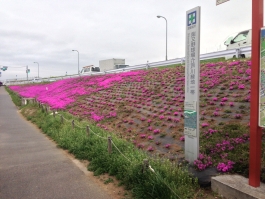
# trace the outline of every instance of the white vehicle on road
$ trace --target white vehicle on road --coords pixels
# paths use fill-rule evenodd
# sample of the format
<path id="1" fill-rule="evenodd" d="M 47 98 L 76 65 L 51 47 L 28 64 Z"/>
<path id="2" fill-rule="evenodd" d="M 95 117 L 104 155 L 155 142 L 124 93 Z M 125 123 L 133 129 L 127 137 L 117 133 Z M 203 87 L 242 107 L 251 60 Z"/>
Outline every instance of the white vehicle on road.
<path id="1" fill-rule="evenodd" d="M 243 47 L 246 47 L 251 46 L 252 38 L 252 33 L 251 29 L 249 30 L 242 31 L 240 32 L 235 34 L 228 37 L 224 43 L 227 47 L 227 50 L 234 49 L 239 49 Z M 240 57 L 243 58 L 250 57 L 251 55 L 251 53 L 247 54 L 240 54 Z M 226 59 L 232 58 L 236 56 L 234 55 L 232 56 L 227 56 Z"/>
<path id="2" fill-rule="evenodd" d="M 91 66 L 87 66 L 83 67 L 83 68 L 80 73 L 80 75 L 88 75 L 93 73 L 97 73 L 100 72 L 100 68 L 98 67 L 94 67 L 94 65 L 89 65 Z"/>
<path id="3" fill-rule="evenodd" d="M 35 79 L 31 80 L 33 83 L 38 83 L 42 82 L 42 79 L 40 78 L 36 78 L 38 77 L 34 78 Z"/>

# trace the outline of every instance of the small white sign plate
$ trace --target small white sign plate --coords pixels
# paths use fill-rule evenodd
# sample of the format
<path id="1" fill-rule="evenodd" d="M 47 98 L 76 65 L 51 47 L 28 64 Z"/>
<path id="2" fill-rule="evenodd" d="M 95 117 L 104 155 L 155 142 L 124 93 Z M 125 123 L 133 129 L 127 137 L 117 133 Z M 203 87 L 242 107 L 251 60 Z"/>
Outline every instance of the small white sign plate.
<path id="1" fill-rule="evenodd" d="M 230 0 L 216 0 L 216 5 L 222 4 L 223 3 L 228 1 Z"/>
<path id="2" fill-rule="evenodd" d="M 196 129 L 185 127 L 184 128 L 184 134 L 190 137 L 197 137 L 196 133 Z"/>
<path id="3" fill-rule="evenodd" d="M 185 101 L 184 104 L 184 110 L 194 111 L 198 112 L 197 111 L 196 101 Z"/>

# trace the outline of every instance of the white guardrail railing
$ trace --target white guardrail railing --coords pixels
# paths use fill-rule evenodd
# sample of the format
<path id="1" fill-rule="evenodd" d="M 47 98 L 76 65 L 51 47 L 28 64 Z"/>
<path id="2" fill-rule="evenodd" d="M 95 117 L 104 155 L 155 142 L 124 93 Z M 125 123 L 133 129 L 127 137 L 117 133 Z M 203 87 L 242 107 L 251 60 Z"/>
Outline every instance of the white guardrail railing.
<path id="1" fill-rule="evenodd" d="M 91 73 L 86 74 L 82 74 L 79 76 L 84 76 L 103 75 L 113 73 L 119 73 L 121 72 L 135 70 L 153 68 L 162 66 L 166 66 L 176 64 L 181 64 L 185 62 L 185 57 L 181 58 L 178 58 L 165 61 L 163 61 L 148 63 L 132 66 L 120 69 L 107 70 L 103 72 Z M 226 50 L 209 53 L 203 54 L 200 55 L 200 60 L 215 59 L 213 58 L 230 57 L 230 58 L 234 57 L 238 58 L 241 54 L 250 54 L 251 52 L 251 46 L 247 47 L 245 47 L 236 49 Z M 33 78 L 29 78 L 28 80 L 24 79 L 25 80 L 19 79 L 21 80 L 15 79 L 10 79 L 6 80 L 5 84 L 8 85 L 26 84 L 33 80 Z M 48 78 L 42 78 L 42 81 L 55 81 L 70 78 L 80 77 L 78 76 L 80 75 L 76 74 L 74 75 L 70 75 L 58 77 Z"/>

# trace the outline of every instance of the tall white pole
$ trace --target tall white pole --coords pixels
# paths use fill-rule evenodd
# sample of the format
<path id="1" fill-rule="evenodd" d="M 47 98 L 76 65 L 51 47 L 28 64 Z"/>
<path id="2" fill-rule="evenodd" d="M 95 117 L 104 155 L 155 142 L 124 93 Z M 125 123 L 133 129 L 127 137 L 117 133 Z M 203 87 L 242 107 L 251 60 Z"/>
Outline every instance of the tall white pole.
<path id="1" fill-rule="evenodd" d="M 166 22 L 166 60 L 168 60 L 167 57 L 167 19 L 165 17 L 161 16 L 158 15 L 157 18 L 164 18 Z"/>

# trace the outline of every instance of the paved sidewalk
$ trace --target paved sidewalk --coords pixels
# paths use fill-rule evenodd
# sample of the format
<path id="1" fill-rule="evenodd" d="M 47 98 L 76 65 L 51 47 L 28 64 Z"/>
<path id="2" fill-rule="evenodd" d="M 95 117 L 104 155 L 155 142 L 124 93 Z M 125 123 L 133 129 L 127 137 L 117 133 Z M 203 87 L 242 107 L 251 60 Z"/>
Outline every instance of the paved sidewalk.
<path id="1" fill-rule="evenodd" d="M 58 199 L 85 199 L 110 199 L 111 197 L 102 190 L 71 161 L 61 150 L 34 126 L 22 118 L 4 87 L 0 87 L 0 198 L 3 199 Z"/>

